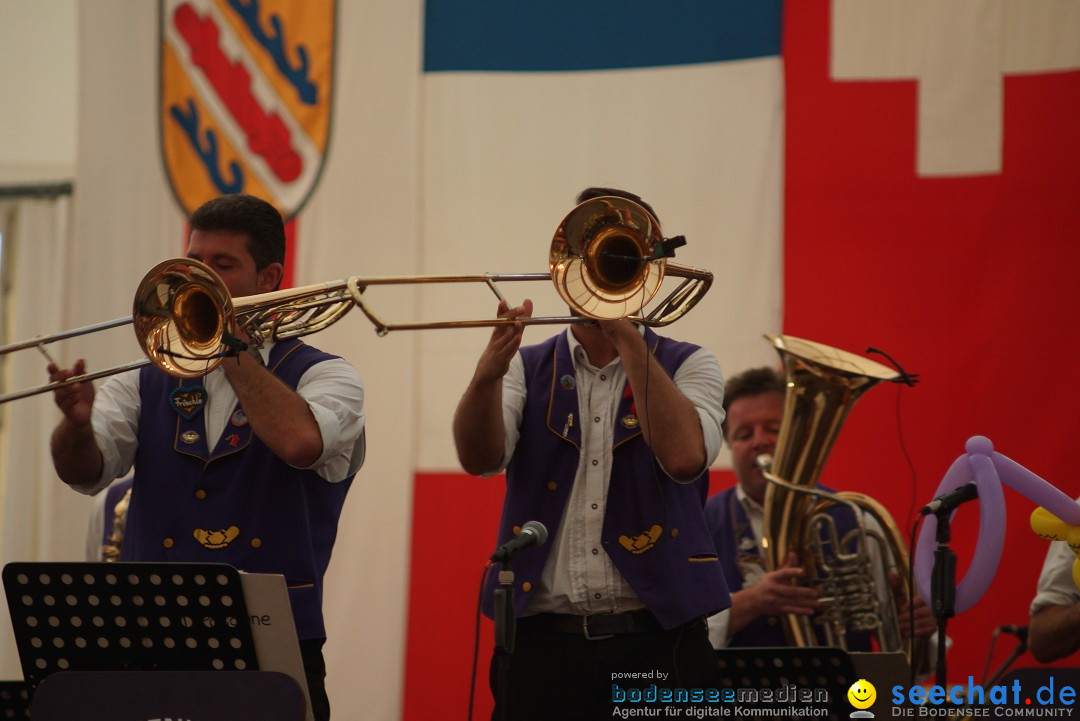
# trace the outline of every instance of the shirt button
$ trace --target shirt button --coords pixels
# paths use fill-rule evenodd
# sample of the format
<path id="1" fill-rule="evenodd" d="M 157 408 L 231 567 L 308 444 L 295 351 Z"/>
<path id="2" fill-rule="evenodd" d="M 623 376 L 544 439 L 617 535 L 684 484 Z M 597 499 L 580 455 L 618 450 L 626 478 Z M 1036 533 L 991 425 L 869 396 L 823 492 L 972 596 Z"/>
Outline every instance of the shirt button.
<path id="1" fill-rule="evenodd" d="M 592 505 L 591 503 L 591 508 L 594 510 L 598 509 L 598 504 L 594 503 Z"/>
<path id="2" fill-rule="evenodd" d="M 598 555 L 599 552 L 598 549 L 593 548 L 595 549 L 592 549 L 592 554 L 594 555 Z"/>
<path id="3" fill-rule="evenodd" d="M 601 380 L 606 380 L 606 376 L 605 374 L 601 374 L 600 377 Z"/>
<path id="4" fill-rule="evenodd" d="M 593 466 L 597 466 L 598 464 L 598 460 L 593 459 L 592 464 Z"/>
<path id="5" fill-rule="evenodd" d="M 602 598 L 602 594 L 598 593 L 594 593 L 594 598 L 599 600 L 600 599 Z"/>
<path id="6" fill-rule="evenodd" d="M 601 419 L 600 417 L 595 417 L 593 421 L 599 423 Z"/>

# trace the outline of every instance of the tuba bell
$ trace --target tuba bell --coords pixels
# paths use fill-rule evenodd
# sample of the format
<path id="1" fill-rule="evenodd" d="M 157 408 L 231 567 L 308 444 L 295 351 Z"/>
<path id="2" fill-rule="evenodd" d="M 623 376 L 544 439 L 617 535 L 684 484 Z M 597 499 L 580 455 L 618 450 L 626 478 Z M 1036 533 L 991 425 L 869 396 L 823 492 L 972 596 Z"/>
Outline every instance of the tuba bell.
<path id="1" fill-rule="evenodd" d="M 780 354 L 785 369 L 787 385 L 783 417 L 774 457 L 762 456 L 757 460 L 767 480 L 762 548 L 768 571 L 782 567 L 790 554 L 795 552 L 805 572 L 804 583 L 818 590 L 823 611 L 812 618 L 789 614 L 781 619 L 791 646 L 832 646 L 847 649 L 847 632 L 868 632 L 880 651 L 904 651 L 910 661 L 917 651 L 904 640 L 897 622 L 898 611 L 891 591 L 878 593 L 878 584 L 886 584 L 889 569 L 906 578 L 911 563 L 903 537 L 888 511 L 872 497 L 856 492 L 829 492 L 816 486 L 825 462 L 845 419 L 861 395 L 882 381 L 900 381 L 903 377 L 893 369 L 860 356 L 793 336 L 765 335 Z M 853 530 L 841 534 L 830 512 L 839 506 L 850 510 L 856 522 Z M 874 568 L 870 548 L 876 547 L 885 567 Z"/>

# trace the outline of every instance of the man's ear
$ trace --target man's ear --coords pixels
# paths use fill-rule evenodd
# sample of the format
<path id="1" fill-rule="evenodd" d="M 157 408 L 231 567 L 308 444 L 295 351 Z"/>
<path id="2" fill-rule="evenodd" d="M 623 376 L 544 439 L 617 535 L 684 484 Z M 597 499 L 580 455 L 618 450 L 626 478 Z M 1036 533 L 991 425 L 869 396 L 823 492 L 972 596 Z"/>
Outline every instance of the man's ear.
<path id="1" fill-rule="evenodd" d="M 257 275 L 258 288 L 260 293 L 269 292 L 278 289 L 283 277 L 283 263 L 275 262 L 268 265 L 259 271 Z"/>

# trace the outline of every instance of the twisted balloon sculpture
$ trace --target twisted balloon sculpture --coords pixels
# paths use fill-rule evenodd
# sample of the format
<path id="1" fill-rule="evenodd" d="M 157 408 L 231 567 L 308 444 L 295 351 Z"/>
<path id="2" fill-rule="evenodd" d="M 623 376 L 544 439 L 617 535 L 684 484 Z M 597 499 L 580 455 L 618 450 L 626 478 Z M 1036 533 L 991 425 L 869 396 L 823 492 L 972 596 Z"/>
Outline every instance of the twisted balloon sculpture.
<path id="1" fill-rule="evenodd" d="M 982 436 L 972 436 L 965 444 L 966 453 L 959 456 L 946 473 L 938 487 L 935 498 L 973 481 L 977 485 L 980 516 L 978 539 L 972 561 L 963 579 L 956 585 L 955 610 L 960 613 L 969 609 L 982 597 L 995 575 L 1003 549 L 1006 514 L 1002 482 L 1040 506 L 1031 513 L 1031 527 L 1039 537 L 1049 541 L 1066 540 L 1077 557 L 1073 566 L 1073 581 L 1080 589 L 1080 505 L 1045 480 L 993 449 L 992 441 Z M 916 583 L 920 594 L 928 605 L 932 603 L 930 592 L 938 518 L 930 515 L 924 523 L 916 546 L 915 565 Z"/>

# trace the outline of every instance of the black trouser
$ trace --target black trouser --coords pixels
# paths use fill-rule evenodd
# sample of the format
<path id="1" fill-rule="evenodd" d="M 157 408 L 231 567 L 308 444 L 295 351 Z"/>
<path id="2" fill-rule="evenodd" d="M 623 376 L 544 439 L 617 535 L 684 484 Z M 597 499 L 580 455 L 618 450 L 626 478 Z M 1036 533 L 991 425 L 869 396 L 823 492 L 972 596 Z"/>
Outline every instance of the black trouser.
<path id="1" fill-rule="evenodd" d="M 314 639 L 300 640 L 299 645 L 311 703 L 315 721 L 330 721 L 330 707 L 325 688 L 326 667 L 322 651 L 326 638 Z"/>
<path id="2" fill-rule="evenodd" d="M 496 705 L 492 718 L 497 721 L 503 718 L 515 721 L 593 721 L 612 718 L 613 694 L 631 687 L 641 691 L 654 683 L 659 688 L 719 688 L 720 672 L 715 652 L 709 643 L 705 619 L 695 621 L 677 629 L 622 633 L 600 640 L 589 640 L 584 633 L 553 631 L 544 614 L 518 619 L 515 651 L 509 658 L 508 698 L 501 699 L 497 690 L 499 667 L 505 659 L 493 656 L 490 672 L 490 681 Z M 624 674 L 653 674 L 649 677 L 632 677 Z"/>

